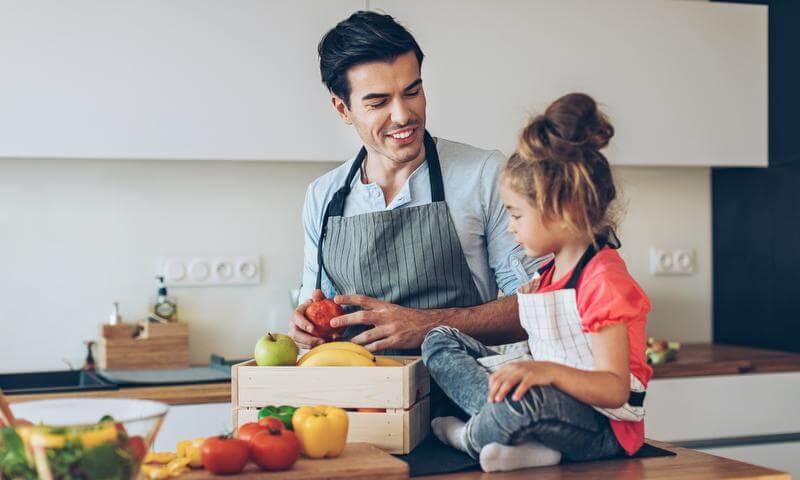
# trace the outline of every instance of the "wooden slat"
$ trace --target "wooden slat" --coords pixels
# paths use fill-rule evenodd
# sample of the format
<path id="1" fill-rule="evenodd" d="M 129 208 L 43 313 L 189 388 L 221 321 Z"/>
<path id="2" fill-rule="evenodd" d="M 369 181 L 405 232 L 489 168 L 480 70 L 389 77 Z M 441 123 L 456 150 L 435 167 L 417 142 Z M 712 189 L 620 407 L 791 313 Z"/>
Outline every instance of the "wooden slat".
<path id="1" fill-rule="evenodd" d="M 430 377 L 427 369 L 420 358 L 410 364 L 408 368 L 404 369 L 404 384 L 409 386 L 402 391 L 404 395 L 403 402 L 404 408 L 408 408 L 404 405 L 410 405 L 429 395 L 430 391 Z M 401 359 L 399 356 L 393 358 Z"/>
<path id="2" fill-rule="evenodd" d="M 412 408 L 411 413 L 404 418 L 404 428 L 403 453 L 411 452 L 420 442 L 426 438 L 430 430 L 430 398 L 428 397 L 419 402 Z"/>
<path id="3" fill-rule="evenodd" d="M 181 322 L 164 323 L 164 324 L 152 322 L 143 322 L 143 337 L 148 339 L 168 337 L 183 337 L 188 338 L 189 334 L 189 327 L 187 323 Z"/>
<path id="4" fill-rule="evenodd" d="M 349 422 L 348 442 L 363 443 L 370 443 L 389 453 L 398 454 L 408 453 L 426 437 L 429 431 L 429 396 L 416 403 L 410 410 L 391 409 L 386 412 L 348 412 Z M 233 408 L 233 424 L 236 429 L 245 423 L 257 421 L 258 408 Z"/>
<path id="5" fill-rule="evenodd" d="M 236 372 L 236 407 L 260 407 L 279 404 L 302 405 L 330 404 L 343 408 L 410 408 L 418 398 L 428 394 L 430 387 L 427 372 L 419 357 L 403 359 L 405 367 L 265 367 L 256 366 L 253 360 L 233 367 Z"/>

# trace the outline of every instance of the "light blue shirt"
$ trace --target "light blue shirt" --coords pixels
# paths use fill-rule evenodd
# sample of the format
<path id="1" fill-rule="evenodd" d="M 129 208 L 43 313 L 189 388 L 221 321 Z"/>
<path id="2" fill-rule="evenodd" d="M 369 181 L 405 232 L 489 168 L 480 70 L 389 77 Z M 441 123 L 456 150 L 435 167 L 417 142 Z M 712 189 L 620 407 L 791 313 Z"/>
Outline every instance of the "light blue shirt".
<path id="1" fill-rule="evenodd" d="M 499 195 L 498 181 L 505 159 L 502 152 L 486 150 L 438 138 L 436 142 L 441 166 L 446 201 L 463 251 L 477 289 L 484 304 L 497 298 L 499 288 L 507 295 L 515 293 L 518 287 L 529 280 L 539 263 L 526 256 L 524 251 L 508 231 L 508 215 Z M 301 303 L 310 297 L 315 285 L 318 268 L 317 249 L 325 208 L 335 192 L 343 185 L 355 157 L 312 182 L 307 191 L 303 213 L 303 223 L 305 232 L 303 281 L 299 297 Z M 348 217 L 366 213 L 423 205 L 431 202 L 431 194 L 428 164 L 424 161 L 412 174 L 387 207 L 380 185 L 362 183 L 361 176 L 356 174 L 345 204 L 344 216 Z M 329 299 L 336 294 L 331 282 L 323 271 L 322 290 Z"/>

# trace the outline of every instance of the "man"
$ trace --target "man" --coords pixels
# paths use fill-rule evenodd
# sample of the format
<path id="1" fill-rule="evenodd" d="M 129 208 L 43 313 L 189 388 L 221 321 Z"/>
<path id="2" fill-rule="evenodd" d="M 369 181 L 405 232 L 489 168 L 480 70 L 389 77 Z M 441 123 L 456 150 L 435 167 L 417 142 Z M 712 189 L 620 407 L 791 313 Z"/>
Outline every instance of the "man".
<path id="1" fill-rule="evenodd" d="M 314 181 L 307 191 L 304 208 L 305 254 L 301 304 L 294 312 L 290 335 L 301 347 L 310 348 L 324 341 L 312 335 L 313 325 L 302 315 L 311 300 L 335 297 L 335 302 L 359 310 L 334 319 L 333 327 L 348 327 L 343 335 L 373 351 L 417 353 L 428 330 L 446 324 L 492 345 L 526 339 L 525 331 L 519 326 L 515 290 L 534 273 L 534 265 L 507 231 L 508 216 L 499 197 L 497 180 L 504 161 L 503 154 L 432 137 L 426 131 L 426 101 L 421 74 L 423 53 L 411 34 L 387 15 L 361 11 L 344 20 L 326 34 L 319 44 L 321 76 L 332 96 L 332 105 L 345 123 L 354 126 L 364 145 L 356 157 Z M 498 286 L 507 296 L 498 300 Z"/>

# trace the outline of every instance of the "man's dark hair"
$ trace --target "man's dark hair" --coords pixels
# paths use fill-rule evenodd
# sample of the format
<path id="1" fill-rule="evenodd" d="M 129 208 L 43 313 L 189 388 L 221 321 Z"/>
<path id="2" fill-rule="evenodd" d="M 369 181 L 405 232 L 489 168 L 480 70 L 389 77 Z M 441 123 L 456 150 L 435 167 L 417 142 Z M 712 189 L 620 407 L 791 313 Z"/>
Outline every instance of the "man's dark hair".
<path id="1" fill-rule="evenodd" d="M 347 77 L 348 69 L 356 65 L 376 61 L 392 61 L 399 56 L 410 51 L 414 52 L 421 68 L 424 55 L 413 36 L 390 16 L 369 11 L 358 11 L 326 33 L 318 45 L 318 51 L 320 58 L 320 69 L 322 80 L 330 92 L 342 99 L 349 108 L 350 86 Z"/>

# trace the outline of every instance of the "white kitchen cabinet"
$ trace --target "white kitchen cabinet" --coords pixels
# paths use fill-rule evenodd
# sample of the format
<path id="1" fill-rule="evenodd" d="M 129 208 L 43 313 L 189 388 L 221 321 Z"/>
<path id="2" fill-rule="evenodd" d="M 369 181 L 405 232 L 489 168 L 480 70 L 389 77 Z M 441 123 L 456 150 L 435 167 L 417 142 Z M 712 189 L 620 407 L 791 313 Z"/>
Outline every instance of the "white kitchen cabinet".
<path id="1" fill-rule="evenodd" d="M 45 0 L 30 2 L 22 0 L 0 0 L 0 106 L 0 157 L 12 157 L 261 160 L 342 160 L 352 156 L 359 144 L 355 133 L 337 118 L 319 74 L 317 44 L 325 32 L 354 11 L 365 7 L 365 0 L 241 0 L 233 3 L 210 0 L 146 0 L 131 2 L 99 0 Z"/>
<path id="2" fill-rule="evenodd" d="M 800 442 L 787 442 L 783 443 L 775 443 L 758 445 L 700 449 L 702 451 L 713 455 L 732 459 L 781 471 L 788 473 L 794 478 L 800 478 Z"/>
<path id="3" fill-rule="evenodd" d="M 800 475 L 800 443 L 794 440 L 800 433 L 800 372 L 773 373 L 655 379 L 649 383 L 646 402 L 645 436 L 652 439 L 685 445 L 712 454 Z M 774 442 L 781 437 L 787 441 Z"/>
<path id="4" fill-rule="evenodd" d="M 422 71 L 428 100 L 428 123 L 433 134 L 512 153 L 518 133 L 530 113 L 540 113 L 553 99 L 572 91 L 586 92 L 598 99 L 618 131 L 607 152 L 611 162 L 620 165 L 767 166 L 767 10 L 766 6 L 671 0 L 436 0 L 370 0 L 370 7 L 393 15 L 413 32 L 426 55 Z"/>
<path id="5" fill-rule="evenodd" d="M 799 372 L 751 374 L 655 379 L 649 383 L 646 401 L 646 436 L 656 440 L 674 442 L 800 433 L 800 371 Z"/>
<path id="6" fill-rule="evenodd" d="M 154 451 L 175 451 L 177 441 L 224 434 L 232 432 L 232 426 L 231 403 L 211 403 L 209 404 L 179 405 L 171 406 L 154 444 Z"/>

